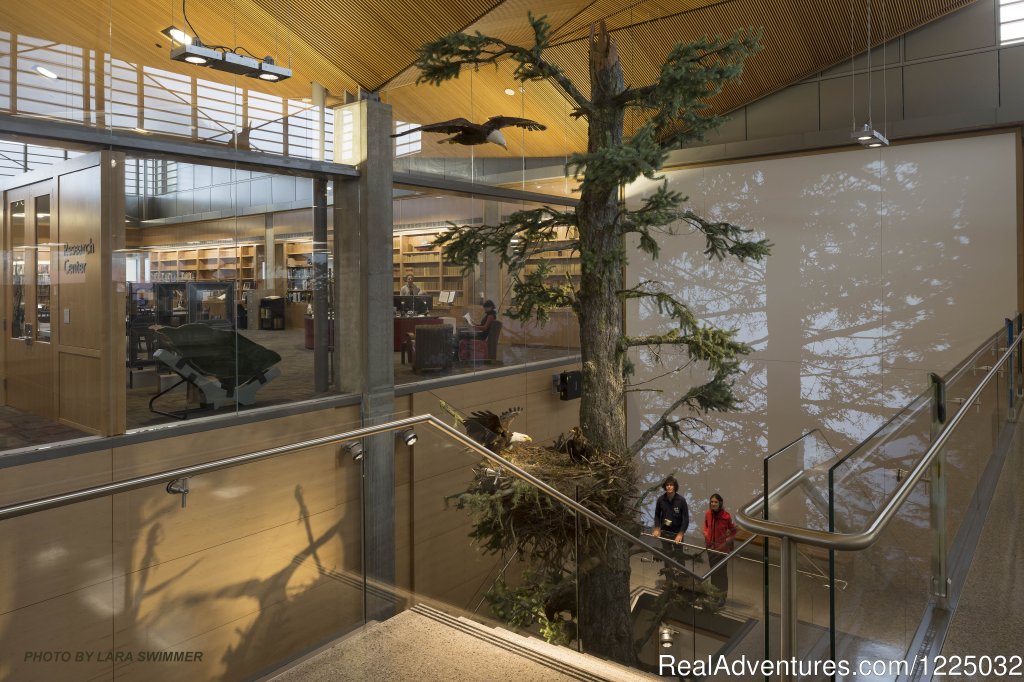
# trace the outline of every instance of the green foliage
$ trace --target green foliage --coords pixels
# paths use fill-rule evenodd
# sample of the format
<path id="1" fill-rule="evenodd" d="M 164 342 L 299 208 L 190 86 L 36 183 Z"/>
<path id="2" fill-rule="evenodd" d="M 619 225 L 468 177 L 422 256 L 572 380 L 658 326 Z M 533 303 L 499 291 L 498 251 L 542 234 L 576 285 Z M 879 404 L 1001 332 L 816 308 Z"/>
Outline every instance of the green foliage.
<path id="1" fill-rule="evenodd" d="M 493 614 L 514 627 L 529 628 L 536 624 L 540 626 L 541 636 L 550 643 L 567 646 L 576 638 L 575 607 L 574 599 L 575 583 L 564 571 L 546 576 L 527 569 L 521 574 L 522 582 L 518 587 L 509 588 L 503 575 L 486 595 Z"/>

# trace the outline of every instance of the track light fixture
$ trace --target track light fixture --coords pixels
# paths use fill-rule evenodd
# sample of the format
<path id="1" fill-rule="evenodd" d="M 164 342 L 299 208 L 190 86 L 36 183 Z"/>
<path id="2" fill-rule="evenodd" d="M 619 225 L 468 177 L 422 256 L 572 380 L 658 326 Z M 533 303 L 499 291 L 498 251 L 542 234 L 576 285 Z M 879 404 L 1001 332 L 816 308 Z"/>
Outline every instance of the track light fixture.
<path id="1" fill-rule="evenodd" d="M 880 132 L 874 129 L 869 123 L 865 123 L 860 130 L 851 133 L 851 138 L 854 139 L 863 146 L 868 147 L 874 147 L 889 146 L 889 140 Z"/>
<path id="2" fill-rule="evenodd" d="M 407 445 L 411 447 L 418 441 L 418 437 L 413 428 L 408 428 L 403 430 L 400 435 Z"/>
<path id="3" fill-rule="evenodd" d="M 190 43 L 185 43 L 171 49 L 170 56 L 172 60 L 184 62 L 198 66 L 207 67 L 215 66 L 221 62 L 221 53 L 213 49 L 207 48 L 196 38 Z"/>
<path id="4" fill-rule="evenodd" d="M 344 446 L 344 450 L 351 456 L 354 461 L 360 461 L 363 457 L 363 447 L 361 441 L 354 441 Z"/>
<path id="5" fill-rule="evenodd" d="M 230 47 L 222 45 L 205 45 L 188 19 L 183 0 L 182 11 L 185 24 L 195 35 L 190 35 L 183 30 L 172 26 L 160 32 L 173 41 L 169 57 L 173 60 L 254 78 L 270 82 L 279 82 L 291 77 L 292 71 L 276 63 L 273 57 L 269 56 L 260 59 L 243 47 Z M 248 53 L 241 55 L 240 51 Z"/>
<path id="6" fill-rule="evenodd" d="M 875 129 L 873 123 L 873 97 L 872 76 L 873 72 L 872 51 L 872 0 L 866 0 L 867 22 L 866 32 L 867 38 L 867 120 L 860 129 L 856 127 L 855 66 L 855 51 L 853 39 L 854 31 L 853 20 L 854 16 L 853 7 L 853 0 L 851 2 L 851 84 L 854 89 L 851 99 L 852 114 L 854 121 L 854 129 L 850 136 L 864 147 L 875 148 L 890 145 L 889 141 L 883 133 Z M 884 14 L 883 13 L 883 55 L 881 68 L 883 79 L 883 96 L 887 95 L 885 78 L 887 62 L 885 54 Z M 883 100 L 883 117 L 887 115 L 887 105 Z M 883 130 L 887 130 L 885 118 L 883 118 Z M 885 9 L 884 0 L 882 7 L 884 13 Z"/>

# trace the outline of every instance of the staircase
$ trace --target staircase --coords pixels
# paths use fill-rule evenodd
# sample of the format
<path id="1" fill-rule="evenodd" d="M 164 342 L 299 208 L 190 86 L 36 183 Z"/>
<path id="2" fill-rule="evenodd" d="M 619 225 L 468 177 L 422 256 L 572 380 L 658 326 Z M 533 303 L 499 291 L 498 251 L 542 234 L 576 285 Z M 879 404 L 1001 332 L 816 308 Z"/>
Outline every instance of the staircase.
<path id="1" fill-rule="evenodd" d="M 420 604 L 385 621 L 371 624 L 279 672 L 264 679 L 275 682 L 297 682 L 416 679 L 452 681 L 486 679 L 522 682 L 575 680 L 585 682 L 628 682 L 662 679 L 654 675 L 647 675 L 607 661 L 498 628 L 491 628 L 469 619 L 454 616 L 424 604 Z"/>

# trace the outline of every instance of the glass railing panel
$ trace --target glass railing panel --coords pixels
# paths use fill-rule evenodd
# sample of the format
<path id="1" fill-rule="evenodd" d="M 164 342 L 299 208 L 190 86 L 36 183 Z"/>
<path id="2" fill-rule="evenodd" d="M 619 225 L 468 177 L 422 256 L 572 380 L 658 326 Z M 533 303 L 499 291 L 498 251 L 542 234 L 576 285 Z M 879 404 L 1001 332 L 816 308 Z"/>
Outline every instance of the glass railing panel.
<path id="1" fill-rule="evenodd" d="M 395 448 L 395 499 L 416 512 L 399 515 L 395 533 L 396 567 L 394 583 L 379 588 L 393 592 L 393 614 L 423 606 L 440 610 L 455 618 L 466 617 L 520 634 L 570 646 L 575 642 L 576 583 L 575 570 L 576 524 L 573 512 L 559 501 L 495 465 L 476 452 L 429 427 L 418 427 L 416 443 L 410 448 L 398 436 Z M 543 555 L 550 572 L 532 571 L 527 559 L 531 553 Z"/>
<path id="2" fill-rule="evenodd" d="M 931 441 L 932 423 L 932 390 L 930 387 L 883 425 L 873 434 L 834 465 L 829 472 L 827 495 L 832 511 L 828 530 L 842 533 L 857 532 L 866 529 L 876 514 L 890 498 L 904 475 L 910 471 L 927 451 Z"/>
<path id="3" fill-rule="evenodd" d="M 570 506 L 443 433 L 429 428 L 416 428 L 418 438 L 411 449 L 396 439 L 395 497 L 417 510 L 396 527 L 396 574 L 392 584 L 375 586 L 391 594 L 393 615 L 411 608 L 420 615 L 432 608 L 451 618 L 468 618 L 493 627 L 626 663 L 640 670 L 657 673 L 661 654 L 690 662 L 710 656 L 732 656 L 738 642 L 756 629 L 763 597 L 758 547 L 746 546 L 743 553 L 727 559 L 724 553 L 716 576 L 701 581 L 711 565 L 701 530 L 694 524 L 681 545 L 644 535 L 628 538 L 608 532 Z M 513 446 L 500 453 L 544 481 L 568 481 L 563 458 L 546 459 L 543 448 Z M 683 564 L 682 571 L 665 564 L 651 549 L 666 549 Z M 580 504 L 597 512 L 601 503 L 581 493 Z M 574 484 L 557 485 L 570 501 L 578 494 Z M 759 649 L 748 640 L 745 647 Z"/>
<path id="4" fill-rule="evenodd" d="M 829 657 L 829 593 L 827 577 L 827 559 L 822 551 L 811 547 L 799 547 L 797 555 L 796 588 L 796 617 L 794 637 L 794 656 L 800 660 L 817 660 Z M 769 659 L 777 659 L 780 645 L 781 607 L 781 549 L 779 540 L 773 538 L 768 541 L 768 586 L 767 613 L 769 652 Z M 757 571 L 764 572 L 763 562 L 756 565 L 746 566 L 738 563 L 736 567 L 748 572 Z M 759 657 L 764 657 L 765 636 L 763 631 L 758 640 L 762 647 Z M 764 550 L 759 548 L 758 555 Z"/>
<path id="5" fill-rule="evenodd" d="M 154 674 L 193 679 L 253 679 L 363 624 L 362 521 L 360 479 L 337 444 L 310 448 L 190 477 L 184 507 L 181 494 L 168 494 L 167 480 L 142 488 L 0 521 L 0 546 L 9 563 L 0 565 L 0 592 L 6 596 L 0 622 L 0 650 L 9 653 L 0 664 L 1 678 L 24 680 L 146 678 Z"/>
<path id="6" fill-rule="evenodd" d="M 1008 404 L 1008 370 L 1011 360 L 1001 366 L 998 373 L 972 404 L 968 405 L 966 400 L 1002 353 L 999 347 L 1005 348 L 1005 341 L 1001 344 L 994 344 L 991 351 L 976 360 L 970 370 L 955 377 L 946 384 L 946 398 L 947 420 L 964 410 L 964 416 L 950 437 L 941 456 L 944 460 L 946 509 L 945 528 L 948 546 L 953 546 L 964 517 L 971 505 L 980 479 L 997 444 L 1001 431 L 1006 425 L 1006 408 Z"/>
<path id="7" fill-rule="evenodd" d="M 827 474 L 829 465 L 837 459 L 837 453 L 820 431 L 814 429 L 765 459 L 763 476 L 765 499 L 762 515 L 767 519 L 788 525 L 826 530 L 828 526 Z M 822 571 L 806 557 L 798 557 L 797 626 L 794 635 L 794 651 L 809 654 L 820 649 L 822 640 L 821 613 L 823 606 L 827 614 L 827 591 L 821 589 L 819 576 Z M 781 598 L 779 576 L 780 557 L 778 543 L 768 543 L 769 578 L 766 589 L 768 594 L 766 608 L 769 615 L 766 621 L 767 635 L 761 638 L 776 642 L 772 651 L 778 651 L 780 602 Z M 800 565 L 810 570 L 801 572 Z"/>
<path id="8" fill-rule="evenodd" d="M 927 486 L 920 483 L 876 542 L 866 549 L 855 552 L 835 552 L 833 567 L 835 573 L 833 634 L 836 660 L 845 660 L 854 665 L 863 661 L 901 661 L 906 654 L 930 601 L 929 587 L 931 535 L 928 528 L 929 506 Z M 895 671 L 871 679 L 896 680 Z"/>
<path id="9" fill-rule="evenodd" d="M 765 459 L 763 481 L 767 497 L 767 503 L 763 512 L 769 520 L 794 526 L 826 529 L 828 516 L 827 485 L 827 467 L 837 457 L 837 453 L 821 432 L 815 429 Z"/>

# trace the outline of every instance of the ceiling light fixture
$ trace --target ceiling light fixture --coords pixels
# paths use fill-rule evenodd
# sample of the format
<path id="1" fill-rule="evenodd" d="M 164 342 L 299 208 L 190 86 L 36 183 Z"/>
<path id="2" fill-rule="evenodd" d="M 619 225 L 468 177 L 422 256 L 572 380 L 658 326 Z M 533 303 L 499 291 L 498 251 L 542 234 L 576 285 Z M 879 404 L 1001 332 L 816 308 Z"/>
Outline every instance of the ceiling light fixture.
<path id="1" fill-rule="evenodd" d="M 856 113 L 854 59 L 855 49 L 854 45 L 853 0 L 851 0 L 851 85 L 853 93 L 851 97 L 851 106 L 854 111 L 854 130 L 850 137 L 863 146 L 871 148 L 876 148 L 890 145 L 889 140 L 883 133 L 875 129 L 873 125 L 872 48 L 872 0 L 867 0 L 867 94 L 867 121 L 858 129 L 856 125 Z M 885 77 L 886 63 L 884 41 L 884 25 L 883 28 L 883 61 L 882 65 L 883 83 L 883 95 L 887 96 L 885 84 Z M 886 116 L 886 107 L 883 103 L 883 124 Z M 883 2 L 883 25 L 884 21 L 885 6 Z"/>
<path id="2" fill-rule="evenodd" d="M 207 67 L 216 66 L 222 62 L 221 52 L 205 47 L 197 37 L 190 43 L 181 45 L 170 50 L 170 57 L 172 60 L 179 61 L 199 66 Z"/>
<path id="3" fill-rule="evenodd" d="M 159 32 L 172 41 L 181 44 L 190 44 L 193 42 L 193 38 L 181 29 L 174 26 L 170 26 Z"/>
<path id="4" fill-rule="evenodd" d="M 230 47 L 222 45 L 204 45 L 197 31 L 189 22 L 183 0 L 182 11 L 186 27 L 194 33 L 190 37 L 185 31 L 172 26 L 160 32 L 179 45 L 171 49 L 169 57 L 173 60 L 263 80 L 269 82 L 279 82 L 292 76 L 291 69 L 277 65 L 273 57 L 267 56 L 261 60 L 243 47 Z M 240 50 L 250 55 L 240 54 Z"/>
<path id="5" fill-rule="evenodd" d="M 59 79 L 59 77 L 56 73 L 49 69 L 40 65 L 35 65 L 33 68 L 37 73 L 47 78 L 52 79 Z"/>
<path id="6" fill-rule="evenodd" d="M 506 88 L 504 91 L 505 94 L 509 96 L 514 96 L 515 94 L 515 90 L 511 88 Z"/>
<path id="7" fill-rule="evenodd" d="M 284 67 L 277 65 L 272 57 L 268 55 L 261 62 L 258 74 L 249 74 L 263 80 L 273 82 L 279 82 L 292 76 L 292 71 Z"/>

